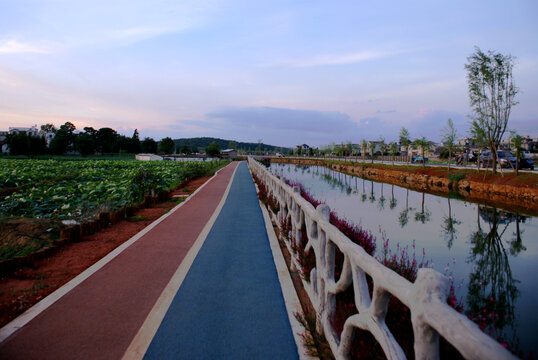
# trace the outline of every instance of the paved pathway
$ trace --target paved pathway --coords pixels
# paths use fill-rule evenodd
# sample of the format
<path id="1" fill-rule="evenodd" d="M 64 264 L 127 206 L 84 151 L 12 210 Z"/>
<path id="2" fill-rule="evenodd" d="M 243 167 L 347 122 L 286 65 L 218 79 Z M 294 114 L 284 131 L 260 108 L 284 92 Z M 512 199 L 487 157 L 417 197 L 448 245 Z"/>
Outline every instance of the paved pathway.
<path id="1" fill-rule="evenodd" d="M 0 344 L 0 359 L 109 359 L 140 358 L 143 354 L 148 359 L 222 359 L 253 358 L 266 359 L 298 357 L 277 277 L 253 183 L 245 163 L 239 164 L 223 207 L 190 269 L 188 260 L 197 244 L 204 240 L 204 228 L 217 208 L 234 172 L 237 162 L 224 169 L 185 203 L 80 284 L 72 289 Z M 167 309 L 166 293 L 179 274 L 183 282 L 177 293 L 168 294 L 173 304 Z M 163 321 L 154 313 L 167 313 Z M 182 267 L 186 274 L 180 275 Z"/>

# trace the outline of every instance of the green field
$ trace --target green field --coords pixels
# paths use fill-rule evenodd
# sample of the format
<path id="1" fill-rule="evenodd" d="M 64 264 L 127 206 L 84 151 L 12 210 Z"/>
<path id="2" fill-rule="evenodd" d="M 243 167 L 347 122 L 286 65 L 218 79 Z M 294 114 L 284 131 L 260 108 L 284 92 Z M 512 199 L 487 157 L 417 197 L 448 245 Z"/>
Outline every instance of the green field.
<path id="1" fill-rule="evenodd" d="M 53 218 L 51 219 L 86 221 L 103 211 L 110 211 L 139 203 L 145 195 L 175 188 L 188 178 L 204 176 L 212 173 L 227 163 L 226 161 L 206 162 L 174 162 L 166 161 L 144 162 L 132 160 L 83 160 L 73 161 L 53 159 L 46 160 L 30 159 L 0 159 L 0 217 Z"/>

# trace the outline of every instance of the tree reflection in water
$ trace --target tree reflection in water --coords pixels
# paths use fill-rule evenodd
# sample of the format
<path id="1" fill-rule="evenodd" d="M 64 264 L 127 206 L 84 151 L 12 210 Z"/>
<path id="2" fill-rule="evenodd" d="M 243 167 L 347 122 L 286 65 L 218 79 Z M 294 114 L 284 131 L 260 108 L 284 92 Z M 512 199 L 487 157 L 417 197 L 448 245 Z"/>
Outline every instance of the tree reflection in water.
<path id="1" fill-rule="evenodd" d="M 514 256 L 518 254 L 519 252 L 527 250 L 525 246 L 523 245 L 521 235 L 524 231 L 520 229 L 520 222 L 525 222 L 525 220 L 529 217 L 518 215 L 520 214 L 515 214 L 516 227 L 516 231 L 517 232 L 513 233 L 514 238 L 510 241 L 510 253 Z"/>
<path id="2" fill-rule="evenodd" d="M 389 203 L 389 208 L 392 210 L 396 207 L 398 202 L 394 195 L 394 185 L 392 185 L 391 188 L 391 199 Z"/>
<path id="3" fill-rule="evenodd" d="M 445 240 L 449 249 L 452 247 L 454 241 L 457 237 L 457 231 L 455 226 L 460 224 L 461 222 L 456 219 L 457 218 L 452 217 L 450 198 L 447 198 L 448 202 L 448 216 L 443 217 L 443 221 L 442 228 Z"/>
<path id="4" fill-rule="evenodd" d="M 408 205 L 409 195 L 409 191 L 410 190 L 406 189 L 406 196 L 405 209 L 404 209 L 400 212 L 398 220 L 399 220 L 399 223 L 402 228 L 406 226 L 409 220 L 409 212 L 414 210 L 414 208 L 410 208 Z"/>
<path id="5" fill-rule="evenodd" d="M 516 321 L 514 309 L 514 305 L 519 293 L 517 286 L 518 281 L 513 279 L 507 252 L 502 241 L 502 236 L 511 222 L 516 221 L 516 237 L 510 244 L 510 254 L 515 255 L 526 249 L 522 244 L 521 233 L 519 233 L 519 221 L 524 221 L 525 217 L 500 210 L 479 205 L 477 209 L 477 218 L 478 230 L 471 234 L 470 241 L 472 247 L 468 262 L 475 265 L 470 276 L 467 297 L 467 314 L 476 321 L 480 327 L 495 338 L 505 337 L 509 334 L 512 341 L 516 339 L 515 330 Z M 488 224 L 489 229 L 483 230 L 480 219 Z"/>
<path id="6" fill-rule="evenodd" d="M 362 187 L 361 202 L 365 202 L 367 198 L 367 195 L 365 189 L 365 180 L 363 177 L 362 182 Z"/>
<path id="7" fill-rule="evenodd" d="M 384 183 L 380 183 L 381 187 L 381 195 L 378 201 L 378 208 L 380 211 L 384 210 L 386 198 L 384 197 L 383 188 Z"/>
<path id="8" fill-rule="evenodd" d="M 431 216 L 431 212 L 426 208 L 425 207 L 425 193 L 422 193 L 422 197 L 421 212 L 419 212 L 415 213 L 415 221 L 419 221 L 423 224 L 424 224 L 429 221 Z"/>
<path id="9" fill-rule="evenodd" d="M 370 203 L 374 203 L 376 199 L 374 192 L 374 183 L 375 182 L 371 181 L 371 190 L 369 198 Z"/>

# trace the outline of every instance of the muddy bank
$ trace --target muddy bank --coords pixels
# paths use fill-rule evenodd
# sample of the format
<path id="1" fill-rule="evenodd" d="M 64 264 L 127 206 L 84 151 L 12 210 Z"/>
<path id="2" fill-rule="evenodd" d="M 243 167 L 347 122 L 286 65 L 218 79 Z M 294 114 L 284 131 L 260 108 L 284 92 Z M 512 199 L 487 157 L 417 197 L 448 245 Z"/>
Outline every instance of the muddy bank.
<path id="1" fill-rule="evenodd" d="M 338 162 L 319 159 L 300 159 L 274 158 L 271 162 L 307 165 L 324 166 L 339 172 L 360 177 L 367 179 L 396 185 L 413 190 L 438 195 L 460 197 L 468 201 L 477 202 L 517 212 L 522 212 L 534 216 L 538 216 L 538 188 L 535 174 L 526 179 L 521 174 L 522 180 L 514 181 L 515 176 L 510 174 L 498 179 L 500 175 L 496 177 L 468 169 L 464 173 L 456 170 L 449 178 L 446 174 L 446 168 L 433 168 L 427 167 L 423 169 L 419 167 L 413 168 L 404 165 L 400 171 L 397 166 L 384 168 L 370 165 L 366 163 Z M 437 174 L 444 170 L 444 176 Z"/>

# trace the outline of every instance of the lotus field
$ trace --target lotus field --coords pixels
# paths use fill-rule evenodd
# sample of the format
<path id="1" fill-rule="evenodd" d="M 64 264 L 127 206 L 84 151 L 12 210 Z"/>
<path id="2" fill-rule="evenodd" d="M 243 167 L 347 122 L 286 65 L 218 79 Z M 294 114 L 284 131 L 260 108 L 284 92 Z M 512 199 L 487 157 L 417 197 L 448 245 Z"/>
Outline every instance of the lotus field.
<path id="1" fill-rule="evenodd" d="M 77 161 L 0 159 L 0 217 L 55 218 L 59 220 L 74 220 L 81 221 L 88 220 L 104 210 L 109 211 L 136 204 L 143 200 L 144 196 L 175 188 L 188 178 L 202 176 L 211 173 L 226 163 L 222 161 L 208 162 L 184 162 L 162 161 L 149 162 L 112 160 L 83 160 Z"/>

